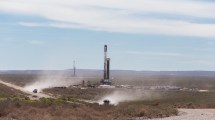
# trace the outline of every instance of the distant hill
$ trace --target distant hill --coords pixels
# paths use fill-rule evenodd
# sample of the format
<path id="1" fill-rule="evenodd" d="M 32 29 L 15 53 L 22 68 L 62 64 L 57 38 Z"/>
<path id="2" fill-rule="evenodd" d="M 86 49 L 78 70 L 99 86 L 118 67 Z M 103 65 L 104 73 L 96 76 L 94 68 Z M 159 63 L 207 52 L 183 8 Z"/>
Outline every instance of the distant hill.
<path id="1" fill-rule="evenodd" d="M 126 70 L 111 70 L 111 76 L 215 76 L 215 71 L 144 71 Z M 73 70 L 71 69 L 67 69 L 69 70 L 14 70 L 0 71 L 0 74 L 56 74 L 60 73 L 67 74 L 73 74 Z M 77 75 L 82 76 L 102 76 L 103 72 L 103 70 L 89 69 L 77 69 L 76 71 Z"/>

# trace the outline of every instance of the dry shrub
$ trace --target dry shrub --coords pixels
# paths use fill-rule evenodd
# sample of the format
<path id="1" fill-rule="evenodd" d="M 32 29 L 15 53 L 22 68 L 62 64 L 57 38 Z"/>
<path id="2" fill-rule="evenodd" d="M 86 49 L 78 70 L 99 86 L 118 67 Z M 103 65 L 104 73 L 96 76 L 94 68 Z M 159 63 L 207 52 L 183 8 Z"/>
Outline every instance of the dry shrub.
<path id="1" fill-rule="evenodd" d="M 137 117 L 154 118 L 164 117 L 166 116 L 177 115 L 178 111 L 173 107 L 166 105 L 155 105 L 153 102 L 150 106 L 150 104 L 144 104 L 146 103 L 139 101 L 135 101 L 137 102 L 128 102 L 122 103 L 117 106 L 116 113 L 117 111 L 120 116 L 120 114 L 128 117 Z"/>

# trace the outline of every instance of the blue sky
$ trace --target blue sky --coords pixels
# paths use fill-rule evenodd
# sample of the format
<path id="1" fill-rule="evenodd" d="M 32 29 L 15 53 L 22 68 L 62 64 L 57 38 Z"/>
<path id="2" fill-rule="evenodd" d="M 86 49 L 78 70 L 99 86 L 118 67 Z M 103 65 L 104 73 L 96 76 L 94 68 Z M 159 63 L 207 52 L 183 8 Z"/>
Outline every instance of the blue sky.
<path id="1" fill-rule="evenodd" d="M 103 69 L 103 45 L 108 43 L 109 51 L 108 55 L 111 59 L 111 69 L 138 70 L 215 70 L 215 3 L 211 0 L 135 0 L 132 2 L 128 0 L 121 1 L 107 0 L 102 1 L 96 0 L 85 1 L 65 0 L 0 0 L 0 70 L 15 70 L 38 69 L 70 69 L 73 65 L 73 60 L 77 61 L 77 68 L 96 69 Z"/>

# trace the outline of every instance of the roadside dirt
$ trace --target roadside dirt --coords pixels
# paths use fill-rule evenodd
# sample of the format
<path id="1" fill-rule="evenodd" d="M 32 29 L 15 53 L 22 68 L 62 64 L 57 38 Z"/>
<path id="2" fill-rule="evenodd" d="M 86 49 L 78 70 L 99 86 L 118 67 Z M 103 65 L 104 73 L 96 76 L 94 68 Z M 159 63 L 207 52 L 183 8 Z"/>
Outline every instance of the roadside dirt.
<path id="1" fill-rule="evenodd" d="M 178 109 L 179 111 L 179 115 L 177 116 L 172 116 L 164 118 L 147 119 L 141 118 L 143 119 L 139 118 L 135 119 L 136 120 L 215 120 L 215 109 Z"/>

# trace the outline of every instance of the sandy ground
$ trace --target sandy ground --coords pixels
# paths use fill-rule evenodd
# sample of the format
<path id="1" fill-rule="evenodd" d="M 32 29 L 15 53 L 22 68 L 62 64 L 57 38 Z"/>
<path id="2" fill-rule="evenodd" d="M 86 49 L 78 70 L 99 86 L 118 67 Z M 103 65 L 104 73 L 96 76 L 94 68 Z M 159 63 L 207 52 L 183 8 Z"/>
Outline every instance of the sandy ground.
<path id="1" fill-rule="evenodd" d="M 174 116 L 163 118 L 147 119 L 138 118 L 134 120 L 215 120 L 215 109 L 177 109 L 179 110 L 179 114 L 178 116 Z"/>
<path id="2" fill-rule="evenodd" d="M 26 90 L 22 87 L 9 83 L 5 82 L 1 80 L 0 79 L 0 84 L 2 84 L 12 88 L 23 92 L 27 94 L 29 94 L 29 96 L 28 97 L 32 99 L 36 99 L 43 98 L 43 97 L 45 98 L 49 98 L 53 97 L 46 94 L 39 92 L 41 93 L 34 93 Z M 36 98 L 32 96 L 38 96 Z"/>

